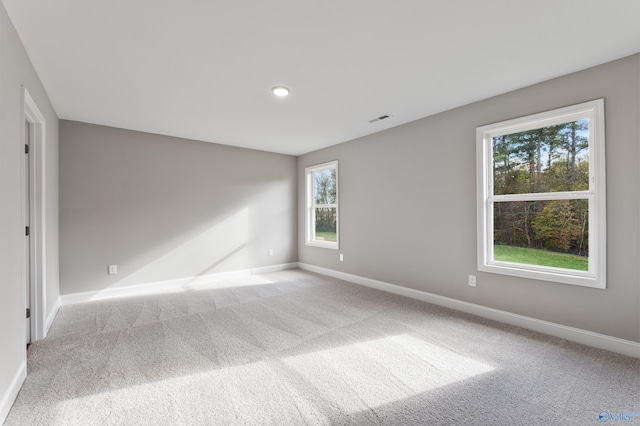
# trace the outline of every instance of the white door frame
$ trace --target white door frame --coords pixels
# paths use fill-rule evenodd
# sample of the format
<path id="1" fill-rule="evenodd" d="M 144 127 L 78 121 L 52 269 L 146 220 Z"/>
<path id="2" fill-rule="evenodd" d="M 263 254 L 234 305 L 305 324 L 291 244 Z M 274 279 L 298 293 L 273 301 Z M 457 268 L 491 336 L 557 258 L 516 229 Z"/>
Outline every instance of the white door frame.
<path id="1" fill-rule="evenodd" d="M 21 142 L 25 142 L 25 121 L 30 123 L 31 127 L 30 153 L 29 157 L 30 165 L 30 212 L 23 211 L 23 222 L 28 214 L 30 218 L 31 293 L 30 301 L 31 311 L 31 341 L 41 340 L 45 337 L 46 329 L 46 284 L 45 195 L 45 119 L 27 89 L 23 85 L 22 92 L 23 117 L 21 121 Z M 27 267 L 26 248 L 24 246 L 22 263 L 23 279 L 23 293 L 26 306 Z M 25 172 L 25 162 L 22 160 L 22 179 L 21 185 L 23 197 L 26 191 Z M 23 334 L 26 340 L 26 330 Z"/>
<path id="2" fill-rule="evenodd" d="M 23 218 L 28 227 L 31 222 L 31 162 L 30 160 L 31 156 L 28 149 L 32 143 L 34 130 L 34 125 L 28 121 L 24 121 L 24 136 L 23 140 L 25 145 L 25 154 L 23 158 L 23 179 L 25 184 L 22 185 L 23 213 Z M 26 266 L 23 270 L 23 274 L 26 273 L 25 278 L 27 281 L 23 287 L 26 293 L 26 306 L 28 310 L 31 306 L 31 294 L 33 290 L 32 286 L 31 261 L 32 257 L 30 241 L 31 237 L 28 231 L 24 238 L 26 250 L 22 251 Z M 29 317 L 26 322 L 26 329 L 27 348 L 32 340 L 31 331 L 32 333 L 31 320 Z"/>

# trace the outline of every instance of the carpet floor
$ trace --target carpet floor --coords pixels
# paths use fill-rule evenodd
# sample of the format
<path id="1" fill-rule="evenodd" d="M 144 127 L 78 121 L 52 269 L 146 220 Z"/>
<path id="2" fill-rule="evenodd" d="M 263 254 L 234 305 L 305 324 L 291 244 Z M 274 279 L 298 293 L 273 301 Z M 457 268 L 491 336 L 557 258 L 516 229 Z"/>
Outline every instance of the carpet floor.
<path id="1" fill-rule="evenodd" d="M 291 270 L 135 297 L 62 306 L 46 339 L 33 343 L 28 352 L 28 377 L 4 425 L 325 425 L 342 424 L 369 425 L 589 425 L 606 421 L 640 423 L 640 360 L 611 353 L 305 271 Z"/>

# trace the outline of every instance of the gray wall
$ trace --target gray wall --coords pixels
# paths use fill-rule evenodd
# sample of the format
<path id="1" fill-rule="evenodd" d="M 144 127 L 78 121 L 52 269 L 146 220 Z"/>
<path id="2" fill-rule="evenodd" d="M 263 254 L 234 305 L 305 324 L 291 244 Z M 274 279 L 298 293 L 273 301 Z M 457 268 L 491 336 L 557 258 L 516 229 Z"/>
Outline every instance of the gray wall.
<path id="1" fill-rule="evenodd" d="M 304 183 L 304 167 L 331 160 L 339 159 L 339 176 L 341 248 L 345 261 L 339 262 L 337 251 L 304 246 L 304 186 L 299 183 L 299 261 L 482 305 L 633 341 L 640 341 L 639 230 L 640 185 L 639 162 L 639 119 L 640 79 L 639 56 L 635 55 L 413 122 L 409 124 L 298 157 L 298 180 Z M 608 288 L 603 290 L 483 273 L 476 271 L 476 184 L 475 131 L 478 126 L 586 101 L 605 97 L 607 174 Z M 478 288 L 468 287 L 467 280 L 469 274 L 477 275 Z"/>
<path id="2" fill-rule="evenodd" d="M 60 217 L 61 251 L 60 270 L 61 294 L 66 294 L 186 278 L 297 261 L 296 157 L 69 121 L 60 120 Z M 118 264 L 118 275 L 107 275 L 108 264 Z M 274 248 L 274 256 L 268 257 L 269 248 Z"/>
<path id="3" fill-rule="evenodd" d="M 24 154 L 24 147 L 21 137 L 23 105 L 21 99 L 22 86 L 26 87 L 46 120 L 45 150 L 46 230 L 46 282 L 47 310 L 45 318 L 51 314 L 59 295 L 58 290 L 58 118 L 13 26 L 4 7 L 0 3 L 0 342 L 0 402 L 26 356 L 24 343 L 25 323 L 21 260 L 23 251 L 24 231 L 22 217 L 21 186 L 21 165 Z"/>

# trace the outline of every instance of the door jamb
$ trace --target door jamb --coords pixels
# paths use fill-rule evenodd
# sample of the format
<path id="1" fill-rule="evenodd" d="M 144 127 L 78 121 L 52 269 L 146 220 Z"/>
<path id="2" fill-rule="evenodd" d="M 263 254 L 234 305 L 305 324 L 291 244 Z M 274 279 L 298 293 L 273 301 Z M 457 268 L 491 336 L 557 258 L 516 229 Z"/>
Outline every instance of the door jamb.
<path id="1" fill-rule="evenodd" d="M 29 122 L 32 126 L 33 133 L 30 145 L 30 207 L 31 263 L 31 341 L 44 339 L 46 332 L 46 281 L 45 198 L 45 135 L 46 125 L 44 116 L 26 88 L 22 86 L 22 97 L 21 144 L 25 139 L 25 121 Z M 26 260 L 23 255 L 22 263 L 23 285 L 23 299 L 26 303 L 26 287 L 27 283 L 26 270 Z M 24 175 L 26 170 L 22 170 L 21 186 L 23 197 L 26 189 Z M 23 211 L 23 222 L 27 213 Z M 21 167 L 25 167 L 23 161 Z M 26 248 L 21 252 L 25 253 Z"/>

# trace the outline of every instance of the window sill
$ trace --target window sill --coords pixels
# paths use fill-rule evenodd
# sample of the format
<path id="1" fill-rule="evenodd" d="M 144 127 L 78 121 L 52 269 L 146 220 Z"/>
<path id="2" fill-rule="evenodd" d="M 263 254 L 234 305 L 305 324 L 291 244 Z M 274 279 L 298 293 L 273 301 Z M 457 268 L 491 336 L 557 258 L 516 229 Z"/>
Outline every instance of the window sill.
<path id="1" fill-rule="evenodd" d="M 518 277 L 545 281 L 601 289 L 606 289 L 606 280 L 603 278 L 598 279 L 596 274 L 580 271 L 574 271 L 566 269 L 547 267 L 538 269 L 535 265 L 512 264 L 499 262 L 493 262 L 491 263 L 478 265 L 478 271 Z"/>
<path id="2" fill-rule="evenodd" d="M 314 247 L 326 248 L 328 249 L 339 250 L 339 245 L 336 241 L 335 243 L 331 242 L 312 241 L 308 241 L 304 244 L 307 246 Z"/>

